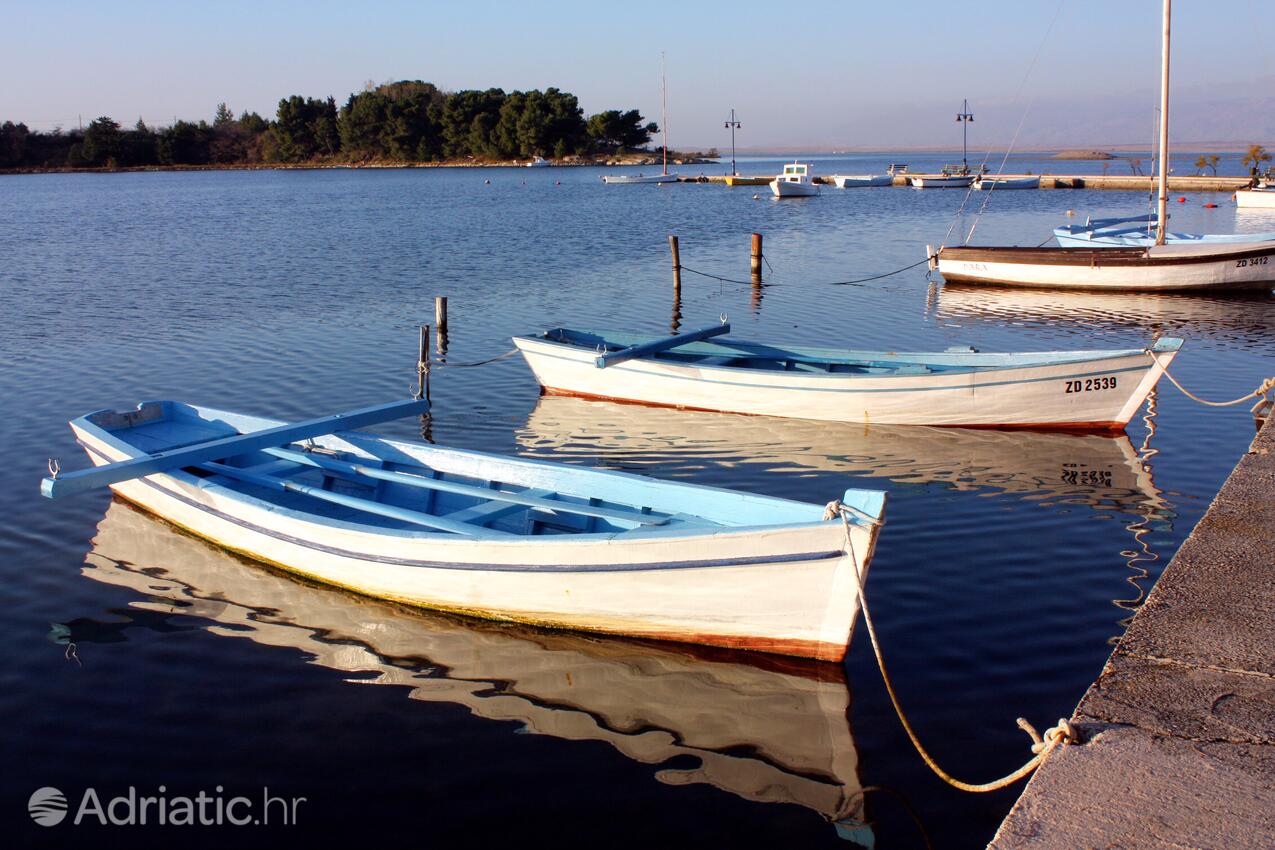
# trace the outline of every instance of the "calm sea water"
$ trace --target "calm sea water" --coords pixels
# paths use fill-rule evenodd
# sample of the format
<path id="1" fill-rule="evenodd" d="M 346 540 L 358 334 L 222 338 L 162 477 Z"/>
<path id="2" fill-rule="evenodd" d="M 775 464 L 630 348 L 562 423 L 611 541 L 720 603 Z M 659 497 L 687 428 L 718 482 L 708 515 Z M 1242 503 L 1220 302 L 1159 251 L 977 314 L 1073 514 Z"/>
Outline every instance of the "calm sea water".
<path id="1" fill-rule="evenodd" d="M 1200 516 L 1253 434 L 1246 409 L 1205 410 L 1163 384 L 1149 426 L 1139 417 L 1126 438 L 895 428 L 855 428 L 543 399 L 520 359 L 458 368 L 508 350 L 510 334 L 561 325 L 660 332 L 730 318 L 740 338 L 874 348 L 1018 350 L 1141 345 L 1160 333 L 1187 339 L 1174 373 L 1211 398 L 1238 397 L 1275 371 L 1275 315 L 1271 298 L 1052 295 L 945 289 L 918 268 L 864 285 L 832 285 L 901 268 L 974 225 L 984 197 L 955 191 L 825 190 L 818 199 L 776 202 L 755 186 L 603 186 L 597 169 L 454 169 L 63 175 L 0 177 L 0 386 L 8 461 L 0 471 L 0 580 L 4 589 L 0 822 L 20 844 L 130 846 L 374 842 L 383 847 L 531 841 L 578 845 L 924 846 L 966 848 L 986 843 L 1019 791 L 971 797 L 943 786 L 918 760 L 893 717 L 861 629 L 842 670 L 463 621 L 413 612 L 313 586 L 224 555 L 98 493 L 51 504 L 36 493 L 49 457 L 72 469 L 84 463 L 64 423 L 91 409 L 167 397 L 293 419 L 406 396 L 413 381 L 417 324 L 431 320 L 433 295 L 450 297 L 451 330 L 443 365 L 434 369 L 432 437 L 441 444 L 589 464 L 821 502 L 854 485 L 890 490 L 889 512 L 868 582 L 873 611 L 904 702 L 926 743 L 949 770 L 974 782 L 1005 774 L 1029 756 L 1016 716 L 1046 725 L 1070 713 L 1144 593 Z M 90 787 L 102 798 L 155 795 L 162 784 L 168 794 L 301 798 L 295 822 L 232 826 L 35 826 L 24 808 L 36 788 L 59 787 L 75 810 Z M 1066 215 L 1134 214 L 1146 207 L 1140 192 L 993 192 L 974 241 L 1039 244 Z M 1275 219 L 1240 214 L 1226 197 L 1193 195 L 1173 208 L 1175 230 L 1275 230 Z M 763 288 L 686 275 L 680 304 L 673 304 L 666 235 L 679 234 L 685 266 L 746 280 L 749 232 L 763 232 L 770 268 Z M 880 169 L 886 156 L 816 160 L 818 172 Z M 380 430 L 410 436 L 419 425 L 403 421 Z"/>

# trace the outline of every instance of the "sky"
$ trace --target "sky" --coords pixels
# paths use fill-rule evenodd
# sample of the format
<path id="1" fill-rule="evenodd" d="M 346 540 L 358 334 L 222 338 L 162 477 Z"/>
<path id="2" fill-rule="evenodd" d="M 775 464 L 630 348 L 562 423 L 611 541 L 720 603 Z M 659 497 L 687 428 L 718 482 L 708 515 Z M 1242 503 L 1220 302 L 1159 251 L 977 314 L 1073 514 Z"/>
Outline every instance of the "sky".
<path id="1" fill-rule="evenodd" d="M 681 149 L 730 146 L 724 120 L 736 109 L 740 150 L 960 147 L 960 128 L 954 117 L 967 97 L 976 120 L 969 127 L 971 147 L 1056 147 L 1152 144 L 1159 80 L 1161 0 L 974 0 L 960 4 L 927 0 L 754 3 L 456 2 L 209 0 L 202 2 L 0 0 L 0 120 L 22 121 L 35 130 L 69 129 L 104 114 L 130 126 L 140 117 L 152 125 L 211 118 L 218 102 L 273 118 L 279 99 L 293 94 L 344 99 L 370 82 L 420 78 L 447 90 L 498 87 L 509 90 L 555 87 L 576 94 L 586 115 L 606 109 L 639 108 L 647 118 L 660 122 L 660 54 L 666 54 L 669 145 Z M 1270 142 L 1275 140 L 1275 44 L 1263 35 L 1272 0 L 1178 0 L 1174 9 L 1172 136 L 1177 142 Z"/>

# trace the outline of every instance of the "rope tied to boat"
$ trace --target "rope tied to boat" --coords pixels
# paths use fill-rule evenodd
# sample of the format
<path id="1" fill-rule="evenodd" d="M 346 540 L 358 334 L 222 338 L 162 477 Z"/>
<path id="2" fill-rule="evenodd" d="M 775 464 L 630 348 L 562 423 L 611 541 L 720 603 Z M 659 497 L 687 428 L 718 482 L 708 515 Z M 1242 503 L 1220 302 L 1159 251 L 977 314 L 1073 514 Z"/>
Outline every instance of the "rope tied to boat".
<path id="1" fill-rule="evenodd" d="M 470 368 L 484 365 L 505 359 L 518 353 L 518 349 L 515 347 L 499 355 L 482 360 L 473 362 L 459 363 L 443 360 L 439 361 L 436 365 L 447 368 Z"/>
<path id="2" fill-rule="evenodd" d="M 855 572 L 855 588 L 858 601 L 880 673 L 894 709 L 912 744 L 927 766 L 946 783 L 960 790 L 973 793 L 984 793 L 1002 789 L 1029 775 L 1061 745 L 1079 743 L 1079 737 L 1067 719 L 1061 718 L 1042 735 L 1024 718 L 1017 718 L 1017 725 L 1032 738 L 1031 751 L 1034 755 L 1022 767 L 1000 778 L 981 784 L 967 783 L 953 777 L 943 769 L 924 747 L 903 710 L 886 665 L 867 602 L 864 587 L 864 577 L 853 548 L 851 537 L 851 522 L 880 526 L 882 521 L 838 500 L 833 500 L 825 507 L 824 520 L 840 517 L 845 531 L 846 547 Z"/>
<path id="3" fill-rule="evenodd" d="M 1163 373 L 1176 388 L 1189 398 L 1203 405 L 1214 407 L 1223 407 L 1232 406 L 1261 396 L 1262 400 L 1257 407 L 1273 403 L 1270 395 L 1275 389 L 1275 377 L 1268 377 L 1254 390 L 1242 396 L 1232 400 L 1216 402 L 1203 399 L 1185 388 L 1172 374 L 1167 367 L 1163 367 Z M 1146 353 L 1154 359 L 1154 352 L 1150 349 L 1145 349 Z"/>
<path id="4" fill-rule="evenodd" d="M 822 282 L 815 285 L 857 285 L 893 276 L 912 269 L 931 261 L 932 257 L 928 256 L 922 260 L 892 271 L 868 277 L 850 280 L 832 281 Z M 680 270 L 722 282 L 743 285 L 750 285 L 758 281 L 736 279 L 697 270 L 684 265 L 679 265 Z M 768 267 L 773 274 L 773 268 L 766 259 Z"/>

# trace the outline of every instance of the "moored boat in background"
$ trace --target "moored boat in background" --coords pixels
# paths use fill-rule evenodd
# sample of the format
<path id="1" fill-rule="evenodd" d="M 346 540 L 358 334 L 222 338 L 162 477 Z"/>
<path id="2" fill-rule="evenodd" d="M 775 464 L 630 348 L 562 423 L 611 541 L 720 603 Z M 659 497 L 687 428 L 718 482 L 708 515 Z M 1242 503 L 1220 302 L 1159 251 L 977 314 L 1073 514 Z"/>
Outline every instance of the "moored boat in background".
<path id="1" fill-rule="evenodd" d="M 926 353 L 785 347 L 738 341 L 707 341 L 730 330 L 727 324 L 673 337 L 559 328 L 513 339 L 545 391 L 552 393 L 691 409 L 847 422 L 952 426 L 1093 429 L 1123 429 L 1181 347 L 1180 339 L 1161 339 L 1148 349 L 1064 351 L 1029 353 L 980 353 L 970 348 Z"/>
<path id="2" fill-rule="evenodd" d="M 1250 189 L 1240 189 L 1235 192 L 1236 205 L 1240 208 L 1247 208 L 1270 209 L 1275 208 L 1275 186 L 1260 185 Z"/>
<path id="3" fill-rule="evenodd" d="M 978 177 L 973 181 L 972 186 L 975 190 L 1037 189 L 1040 187 L 1040 176 L 1032 176 L 1012 178 L 996 177 L 984 175 Z"/>
<path id="4" fill-rule="evenodd" d="M 770 187 L 774 195 L 779 198 L 792 197 L 806 197 L 818 195 L 818 188 L 813 182 L 809 170 L 809 164 L 795 162 L 784 166 L 783 173 L 775 177 L 770 183 Z"/>
<path id="5" fill-rule="evenodd" d="M 878 175 L 832 175 L 831 178 L 835 186 L 840 189 L 866 187 L 892 186 L 894 177 L 890 174 Z"/>

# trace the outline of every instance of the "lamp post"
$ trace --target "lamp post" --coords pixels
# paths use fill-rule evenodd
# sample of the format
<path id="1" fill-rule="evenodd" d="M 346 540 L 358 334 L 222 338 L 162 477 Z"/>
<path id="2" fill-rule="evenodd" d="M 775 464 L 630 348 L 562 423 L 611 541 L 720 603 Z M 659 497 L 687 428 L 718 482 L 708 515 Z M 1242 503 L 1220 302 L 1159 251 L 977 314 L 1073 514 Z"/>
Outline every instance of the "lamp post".
<path id="1" fill-rule="evenodd" d="M 963 124 L 963 173 L 968 175 L 967 148 L 967 125 L 974 120 L 974 116 L 969 111 L 967 98 L 963 102 L 963 111 L 956 116 L 956 121 Z"/>
<path id="2" fill-rule="evenodd" d="M 732 149 L 731 177 L 737 175 L 735 156 L 735 130 L 741 127 L 741 123 L 735 119 L 735 109 L 731 109 L 730 119 L 725 122 L 724 127 L 731 129 Z"/>

